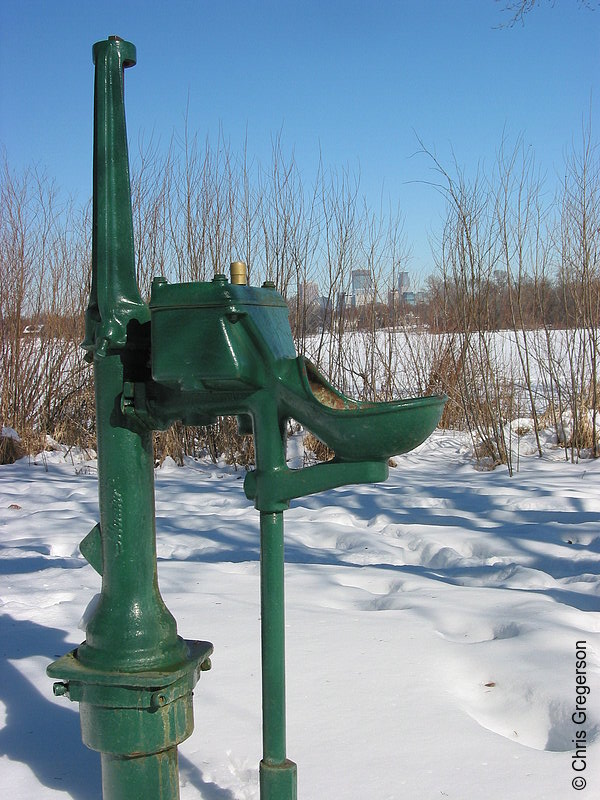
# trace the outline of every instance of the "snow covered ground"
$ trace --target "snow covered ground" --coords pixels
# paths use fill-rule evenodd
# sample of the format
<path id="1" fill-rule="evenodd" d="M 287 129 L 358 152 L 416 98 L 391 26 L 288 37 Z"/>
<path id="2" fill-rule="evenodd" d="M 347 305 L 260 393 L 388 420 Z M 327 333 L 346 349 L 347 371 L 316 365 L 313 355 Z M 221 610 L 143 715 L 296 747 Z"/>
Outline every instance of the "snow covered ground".
<path id="1" fill-rule="evenodd" d="M 510 479 L 505 469 L 475 471 L 467 443 L 458 435 L 437 433 L 416 451 L 398 459 L 386 484 L 344 488 L 295 501 L 286 516 L 288 712 L 288 754 L 299 766 L 299 800 L 435 800 L 555 800 L 600 796 L 600 462 L 564 463 L 562 451 L 548 449 L 544 459 L 522 455 L 519 473 Z M 0 709 L 0 790 L 12 800 L 100 799 L 99 757 L 81 744 L 76 704 L 53 696 L 45 665 L 80 642 L 79 620 L 101 581 L 79 553 L 77 544 L 98 520 L 95 463 L 56 452 L 0 468 Z M 181 800 L 256 800 L 260 749 L 258 515 L 242 493 L 242 472 L 195 461 L 180 469 L 168 461 L 156 474 L 159 572 L 162 593 L 184 637 L 209 639 L 215 646 L 212 671 L 203 675 L 195 691 L 195 734 L 180 747 Z M 577 791 L 571 782 L 584 778 L 587 786 Z M 573 741 L 584 730 L 577 755 Z"/>

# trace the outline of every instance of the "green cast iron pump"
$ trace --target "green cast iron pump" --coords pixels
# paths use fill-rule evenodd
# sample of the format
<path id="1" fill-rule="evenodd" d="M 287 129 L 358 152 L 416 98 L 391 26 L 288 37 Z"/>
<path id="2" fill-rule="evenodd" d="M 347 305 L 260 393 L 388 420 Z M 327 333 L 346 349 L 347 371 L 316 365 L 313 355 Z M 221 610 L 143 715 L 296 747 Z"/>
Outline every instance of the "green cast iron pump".
<path id="1" fill-rule="evenodd" d="M 296 765 L 287 758 L 285 728 L 284 572 L 283 514 L 291 499 L 343 485 L 386 480 L 390 456 L 409 451 L 425 440 L 437 425 L 446 398 L 436 396 L 382 403 L 352 401 L 332 387 L 309 361 L 296 355 L 285 301 L 269 281 L 259 288 L 246 286 L 243 264 L 232 263 L 232 279 L 217 273 L 212 281 L 177 284 L 154 278 L 149 305 L 142 300 L 136 282 L 123 89 L 124 69 L 136 63 L 135 46 L 116 37 L 94 44 L 95 81 L 92 285 L 83 346 L 95 366 L 100 522 L 80 544 L 83 554 L 102 577 L 100 600 L 86 627 L 86 639 L 77 649 L 50 665 L 47 673 L 58 680 L 54 691 L 79 702 L 83 742 L 101 753 L 104 800 L 176 800 L 179 796 L 177 747 L 193 730 L 192 692 L 202 670 L 209 669 L 212 644 L 181 639 L 157 588 L 152 431 L 165 429 L 177 421 L 187 425 L 207 425 L 220 415 L 237 415 L 240 429 L 254 436 L 256 468 L 245 476 L 244 491 L 260 513 L 263 754 L 259 769 L 261 800 L 296 800 Z M 285 433 L 289 418 L 297 420 L 331 448 L 336 455 L 330 462 L 296 470 L 287 467 Z"/>

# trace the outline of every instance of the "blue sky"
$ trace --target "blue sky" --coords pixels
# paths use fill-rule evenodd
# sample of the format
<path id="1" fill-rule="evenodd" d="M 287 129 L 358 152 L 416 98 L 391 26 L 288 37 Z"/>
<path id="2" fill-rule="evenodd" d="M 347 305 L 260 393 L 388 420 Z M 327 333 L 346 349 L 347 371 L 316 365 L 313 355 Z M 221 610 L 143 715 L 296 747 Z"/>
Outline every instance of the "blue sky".
<path id="1" fill-rule="evenodd" d="M 580 137 L 583 119 L 598 120 L 600 68 L 600 11 L 581 10 L 575 0 L 547 2 L 526 17 L 525 25 L 499 30 L 504 2 L 489 0 L 276 1 L 266 0 L 197 0 L 93 2 L 86 0 L 2 0 L 0 7 L 0 144 L 15 170 L 32 163 L 46 168 L 64 191 L 84 201 L 91 192 L 93 43 L 115 33 L 137 46 L 138 63 L 126 73 L 127 118 L 132 155 L 141 134 L 166 148 L 174 130 L 181 131 L 187 107 L 190 130 L 214 137 L 221 126 L 235 152 L 247 134 L 250 156 L 268 164 L 273 136 L 281 132 L 284 149 L 294 152 L 307 183 L 313 179 L 320 153 L 325 164 L 360 173 L 361 189 L 370 204 L 400 204 L 414 271 L 430 271 L 429 234 L 439 228 L 444 203 L 426 182 L 434 179 L 429 161 L 419 153 L 418 136 L 448 164 L 452 154 L 468 171 L 492 162 L 504 132 L 512 142 L 521 135 L 553 187 L 561 172 L 565 154 Z"/>

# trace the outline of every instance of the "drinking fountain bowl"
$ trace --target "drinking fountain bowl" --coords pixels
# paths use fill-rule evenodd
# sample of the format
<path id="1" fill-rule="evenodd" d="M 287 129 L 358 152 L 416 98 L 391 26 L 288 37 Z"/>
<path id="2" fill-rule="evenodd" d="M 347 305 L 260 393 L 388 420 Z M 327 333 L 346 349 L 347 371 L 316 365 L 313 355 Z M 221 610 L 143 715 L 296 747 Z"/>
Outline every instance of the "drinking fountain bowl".
<path id="1" fill-rule="evenodd" d="M 384 402 L 357 401 L 347 397 L 331 385 L 311 362 L 301 356 L 283 366 L 279 390 L 287 415 L 295 419 L 335 452 L 337 459 L 348 461 L 378 461 L 410 451 L 425 441 L 437 426 L 447 399 L 445 395 L 437 395 Z"/>

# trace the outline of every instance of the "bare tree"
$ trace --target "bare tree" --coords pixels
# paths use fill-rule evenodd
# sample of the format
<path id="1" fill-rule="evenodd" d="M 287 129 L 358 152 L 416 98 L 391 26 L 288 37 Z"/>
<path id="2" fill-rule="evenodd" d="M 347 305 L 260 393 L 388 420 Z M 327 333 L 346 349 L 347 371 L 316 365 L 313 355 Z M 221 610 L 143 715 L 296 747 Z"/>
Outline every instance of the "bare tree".
<path id="1" fill-rule="evenodd" d="M 495 0 L 496 3 L 503 3 L 502 11 L 509 15 L 508 20 L 497 27 L 506 28 L 514 27 L 517 24 L 524 25 L 525 17 L 534 9 L 543 4 L 538 0 L 511 0 L 511 2 L 506 2 L 506 0 Z M 577 0 L 577 4 L 580 9 L 594 10 L 600 7 L 600 3 L 592 0 Z M 546 4 L 555 5 L 556 0 L 546 0 Z"/>
<path id="2" fill-rule="evenodd" d="M 85 367 L 78 346 L 83 334 L 83 310 L 84 294 L 80 289 L 89 279 L 89 262 L 75 241 L 90 218 L 77 217 L 71 204 L 60 202 L 56 186 L 45 175 L 33 170 L 25 170 L 20 176 L 12 172 L 5 160 L 0 181 L 0 317 L 2 369 L 0 376 L 0 417 L 3 423 L 16 429 L 31 447 L 48 433 L 73 437 L 71 443 L 90 444 L 89 433 L 73 415 L 73 402 L 77 395 L 83 396 L 89 386 L 89 371 Z"/>

